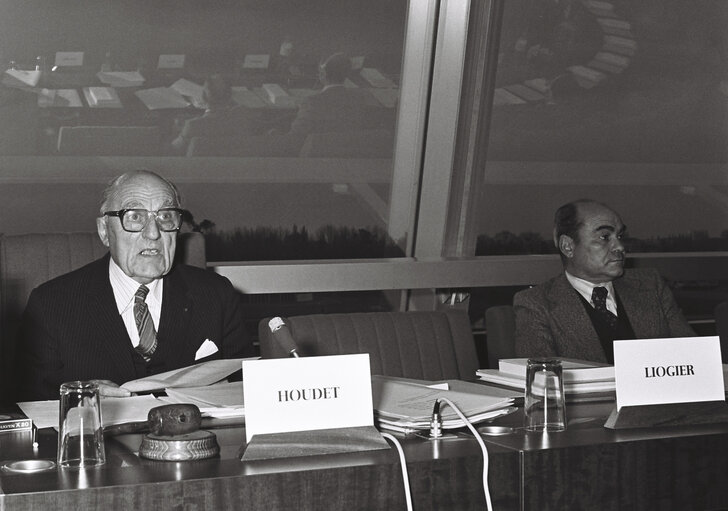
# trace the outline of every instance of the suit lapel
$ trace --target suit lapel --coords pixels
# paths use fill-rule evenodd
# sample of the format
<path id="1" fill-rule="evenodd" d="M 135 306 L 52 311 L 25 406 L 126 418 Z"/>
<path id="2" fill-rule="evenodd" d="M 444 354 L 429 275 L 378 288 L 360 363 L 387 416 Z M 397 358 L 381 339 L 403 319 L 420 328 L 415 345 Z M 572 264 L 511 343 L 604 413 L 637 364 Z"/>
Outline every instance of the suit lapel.
<path id="1" fill-rule="evenodd" d="M 563 339 L 572 339 L 577 340 L 579 346 L 563 346 L 561 351 L 573 353 L 582 353 L 575 358 L 581 358 L 589 360 L 602 360 L 605 356 L 597 333 L 577 293 L 570 284 L 563 273 L 555 281 L 549 294 L 552 310 L 552 316 L 558 343 Z"/>
<path id="2" fill-rule="evenodd" d="M 102 343 L 111 360 L 116 360 L 122 370 L 134 374 L 134 365 L 129 348 L 131 341 L 117 308 L 108 274 L 109 255 L 100 260 L 89 278 L 87 307 L 89 312 L 85 316 L 92 327 L 92 331 L 98 332 L 98 342 Z"/>

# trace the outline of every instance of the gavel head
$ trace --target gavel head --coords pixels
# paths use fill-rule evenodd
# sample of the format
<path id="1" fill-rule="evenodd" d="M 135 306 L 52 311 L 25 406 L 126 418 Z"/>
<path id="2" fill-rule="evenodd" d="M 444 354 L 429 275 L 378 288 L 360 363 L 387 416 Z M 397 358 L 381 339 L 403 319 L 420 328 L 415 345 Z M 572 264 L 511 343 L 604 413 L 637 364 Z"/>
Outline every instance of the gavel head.
<path id="1" fill-rule="evenodd" d="M 148 422 L 150 430 L 153 434 L 161 436 L 172 436 L 186 434 L 199 430 L 201 423 L 201 414 L 199 408 L 193 404 L 170 404 L 152 408 L 148 414 Z"/>

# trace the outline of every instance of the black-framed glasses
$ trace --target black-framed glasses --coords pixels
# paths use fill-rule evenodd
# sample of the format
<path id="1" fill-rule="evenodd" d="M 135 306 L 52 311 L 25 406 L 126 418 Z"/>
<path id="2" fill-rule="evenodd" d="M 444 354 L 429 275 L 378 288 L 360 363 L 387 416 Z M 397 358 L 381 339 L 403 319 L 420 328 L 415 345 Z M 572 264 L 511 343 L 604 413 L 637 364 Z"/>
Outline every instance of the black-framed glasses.
<path id="1" fill-rule="evenodd" d="M 116 211 L 108 211 L 103 213 L 104 216 L 113 216 L 119 218 L 123 229 L 128 232 L 141 232 L 153 216 L 160 231 L 167 232 L 178 231 L 181 227 L 184 210 L 177 208 L 162 208 L 156 211 L 150 211 L 146 209 L 123 209 Z"/>

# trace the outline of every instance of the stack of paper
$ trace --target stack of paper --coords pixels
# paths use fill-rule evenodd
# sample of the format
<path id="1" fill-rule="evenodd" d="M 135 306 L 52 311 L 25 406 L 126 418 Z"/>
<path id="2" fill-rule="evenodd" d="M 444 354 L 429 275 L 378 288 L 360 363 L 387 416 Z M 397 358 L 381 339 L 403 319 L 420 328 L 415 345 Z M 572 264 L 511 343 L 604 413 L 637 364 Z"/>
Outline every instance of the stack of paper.
<path id="1" fill-rule="evenodd" d="M 165 109 L 186 108 L 191 104 L 177 91 L 170 87 L 158 87 L 154 88 L 136 91 L 135 95 L 146 105 L 149 110 Z"/>
<path id="2" fill-rule="evenodd" d="M 42 71 L 30 70 L 7 69 L 3 77 L 2 82 L 5 86 L 16 87 L 34 87 L 38 84 Z"/>
<path id="3" fill-rule="evenodd" d="M 433 410 L 436 400 L 446 398 L 453 402 L 468 419 L 472 423 L 482 422 L 514 411 L 513 398 L 508 394 L 477 384 L 452 391 L 448 383 L 432 384 L 393 379 L 380 376 L 372 376 L 373 403 L 375 416 L 381 428 L 404 432 L 429 428 Z M 464 423 L 453 409 L 441 401 L 441 413 L 444 429 L 464 428 Z"/>
<path id="4" fill-rule="evenodd" d="M 84 87 L 83 89 L 84 95 L 90 107 L 97 107 L 102 108 L 106 107 L 115 108 L 119 108 L 122 106 L 118 95 L 115 89 L 111 87 Z"/>
<path id="5" fill-rule="evenodd" d="M 566 394 L 579 395 L 595 393 L 614 393 L 615 387 L 614 367 L 610 365 L 569 359 L 562 359 L 564 390 Z M 503 359 L 499 361 L 499 369 L 480 369 L 476 373 L 481 380 L 521 390 L 525 390 L 527 358 L 515 358 L 513 359 Z"/>
<path id="6" fill-rule="evenodd" d="M 232 86 L 232 97 L 234 102 L 239 105 L 249 108 L 263 108 L 267 105 L 256 93 L 243 86 Z"/>
<path id="7" fill-rule="evenodd" d="M 192 104 L 194 106 L 198 108 L 205 108 L 203 97 L 203 86 L 186 79 L 180 78 L 169 87 L 173 89 L 182 95 L 188 98 Z"/>
<path id="8" fill-rule="evenodd" d="M 120 72 L 110 72 L 102 71 L 96 74 L 99 81 L 112 87 L 134 87 L 143 85 L 145 79 L 138 71 Z"/>

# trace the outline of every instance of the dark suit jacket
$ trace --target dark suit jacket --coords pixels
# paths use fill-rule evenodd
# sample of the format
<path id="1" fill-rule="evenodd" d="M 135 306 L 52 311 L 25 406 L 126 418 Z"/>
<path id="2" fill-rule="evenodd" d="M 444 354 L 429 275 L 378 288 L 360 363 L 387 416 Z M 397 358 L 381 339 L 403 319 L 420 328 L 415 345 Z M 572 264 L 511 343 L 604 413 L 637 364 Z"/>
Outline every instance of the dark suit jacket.
<path id="1" fill-rule="evenodd" d="M 20 400 L 58 399 L 58 389 L 62 382 L 75 380 L 106 379 L 121 384 L 137 378 L 195 364 L 195 353 L 207 338 L 215 343 L 219 351 L 208 359 L 253 356 L 253 347 L 244 329 L 239 297 L 228 280 L 214 273 L 186 265 L 176 265 L 164 278 L 163 301 L 158 334 L 158 348 L 147 365 L 134 349 L 116 305 L 108 274 L 109 254 L 79 269 L 44 283 L 31 293 L 23 318 L 19 347 L 18 396 Z"/>
<path id="2" fill-rule="evenodd" d="M 341 86 L 330 87 L 304 99 L 299 107 L 297 115 L 291 126 L 291 131 L 298 133 L 314 133 L 352 131 L 366 129 L 368 111 L 371 109 L 362 90 L 352 89 Z"/>
<path id="3" fill-rule="evenodd" d="M 597 334 L 577 292 L 562 274 L 540 285 L 517 293 L 514 298 L 516 321 L 515 346 L 517 357 L 554 356 L 604 362 L 606 358 Z M 691 336 L 695 335 L 680 311 L 671 292 L 655 269 L 626 270 L 623 276 L 613 282 L 616 293 L 621 301 L 637 338 L 661 338 Z"/>

